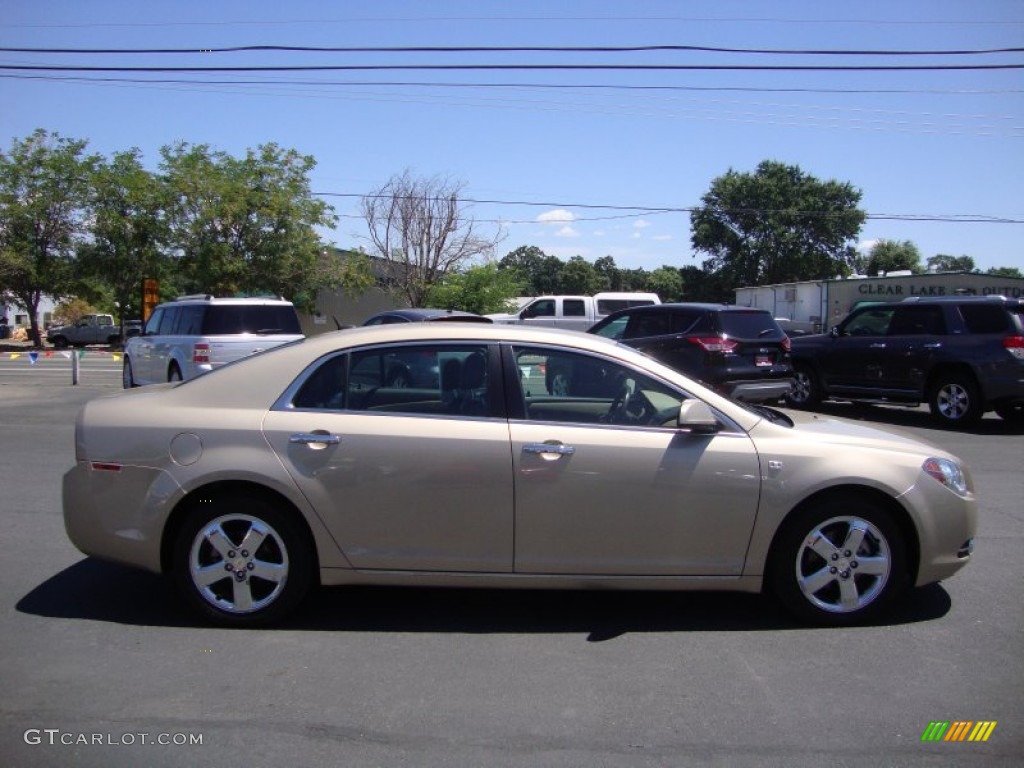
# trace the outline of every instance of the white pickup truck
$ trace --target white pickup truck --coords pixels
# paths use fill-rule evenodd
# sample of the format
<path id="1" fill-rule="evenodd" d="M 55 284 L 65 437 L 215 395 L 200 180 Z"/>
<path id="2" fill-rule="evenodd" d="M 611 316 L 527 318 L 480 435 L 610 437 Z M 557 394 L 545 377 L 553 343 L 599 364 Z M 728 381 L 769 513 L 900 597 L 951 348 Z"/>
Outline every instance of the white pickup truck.
<path id="1" fill-rule="evenodd" d="M 604 317 L 616 311 L 630 307 L 662 303 L 657 294 L 634 292 L 604 292 L 589 296 L 562 295 L 536 297 L 525 302 L 515 314 L 487 314 L 495 323 L 549 326 L 584 331 Z"/>
<path id="2" fill-rule="evenodd" d="M 106 314 L 88 314 L 83 316 L 73 325 L 63 326 L 49 329 L 46 335 L 48 341 L 58 348 L 65 348 L 69 346 L 83 346 L 91 344 L 117 344 L 120 340 L 120 327 L 114 324 L 113 316 Z"/>

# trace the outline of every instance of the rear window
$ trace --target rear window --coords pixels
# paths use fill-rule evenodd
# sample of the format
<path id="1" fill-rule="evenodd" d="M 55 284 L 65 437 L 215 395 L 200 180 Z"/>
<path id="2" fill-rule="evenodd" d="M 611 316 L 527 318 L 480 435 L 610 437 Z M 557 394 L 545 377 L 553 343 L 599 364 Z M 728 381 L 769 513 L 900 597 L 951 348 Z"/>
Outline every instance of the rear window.
<path id="1" fill-rule="evenodd" d="M 227 304 L 207 306 L 201 335 L 252 334 L 300 334 L 301 330 L 296 312 L 292 305 L 260 305 Z"/>
<path id="2" fill-rule="evenodd" d="M 785 335 L 772 316 L 766 312 L 741 312 L 731 311 L 718 314 L 722 332 L 732 338 L 753 339 L 780 338 Z"/>

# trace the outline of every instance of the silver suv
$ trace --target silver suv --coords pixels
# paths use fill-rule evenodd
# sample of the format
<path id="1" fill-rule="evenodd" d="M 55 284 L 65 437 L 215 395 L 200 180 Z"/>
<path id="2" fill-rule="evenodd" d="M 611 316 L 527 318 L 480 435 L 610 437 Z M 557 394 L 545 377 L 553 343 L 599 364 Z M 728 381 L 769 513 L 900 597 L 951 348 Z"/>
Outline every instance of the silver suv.
<path id="1" fill-rule="evenodd" d="M 217 298 L 207 295 L 184 296 L 156 307 L 146 324 L 142 334 L 129 339 L 124 351 L 123 368 L 123 384 L 125 388 L 161 382 L 189 380 L 216 367 L 266 349 L 303 338 L 298 317 L 293 304 L 282 299 L 258 298 Z"/>

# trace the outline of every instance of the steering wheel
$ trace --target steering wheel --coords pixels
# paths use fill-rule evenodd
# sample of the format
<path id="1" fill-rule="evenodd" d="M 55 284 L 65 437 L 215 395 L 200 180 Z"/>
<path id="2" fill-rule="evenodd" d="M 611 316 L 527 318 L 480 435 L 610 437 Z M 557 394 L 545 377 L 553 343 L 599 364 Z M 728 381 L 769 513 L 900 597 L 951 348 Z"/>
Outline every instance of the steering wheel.
<path id="1" fill-rule="evenodd" d="M 646 395 L 636 387 L 636 382 L 632 379 L 627 379 L 612 403 L 605 417 L 605 421 L 610 423 L 633 424 L 647 424 L 659 413 Z"/>

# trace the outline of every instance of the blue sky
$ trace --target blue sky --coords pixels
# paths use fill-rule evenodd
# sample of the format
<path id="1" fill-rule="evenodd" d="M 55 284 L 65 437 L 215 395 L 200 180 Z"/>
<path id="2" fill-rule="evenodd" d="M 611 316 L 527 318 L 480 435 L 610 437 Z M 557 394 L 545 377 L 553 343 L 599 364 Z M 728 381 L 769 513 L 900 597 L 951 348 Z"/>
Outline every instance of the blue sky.
<path id="1" fill-rule="evenodd" d="M 496 256 L 532 244 L 561 258 L 612 256 L 621 268 L 700 265 L 690 246 L 689 213 L 717 177 L 730 169 L 751 173 L 762 159 L 794 164 L 815 177 L 849 182 L 863 192 L 861 207 L 871 215 L 860 234 L 864 245 L 881 238 L 914 241 L 925 258 L 940 253 L 972 256 L 980 268 L 1024 265 L 1024 69 L 908 71 L 627 70 L 410 70 L 205 73 L 0 72 L 0 141 L 5 148 L 39 127 L 89 141 L 90 149 L 106 154 L 136 146 L 155 169 L 161 146 L 180 140 L 208 144 L 234 154 L 270 141 L 316 157 L 313 189 L 325 193 L 341 219 L 327 238 L 342 247 L 367 246 L 357 198 L 403 170 L 460 181 L 472 203 L 466 210 L 481 223 L 506 230 Z M 1018 0 L 813 2 L 530 0 L 323 2 L 159 2 L 0 0 L 0 47 L 189 48 L 190 54 L 79 55 L 0 51 L 0 66 L 52 64 L 87 66 L 443 65 L 494 64 L 543 65 L 887 66 L 1024 64 L 1024 53 L 900 56 L 755 54 L 699 51 L 593 52 L 304 53 L 278 52 L 203 53 L 203 49 L 256 45 L 359 47 L 470 46 L 496 47 L 679 46 L 769 50 L 972 51 L 1024 46 L 1024 4 Z M 967 223 L 963 217 L 1010 220 L 1017 223 Z M 190 82 L 136 82 L 158 78 Z"/>

